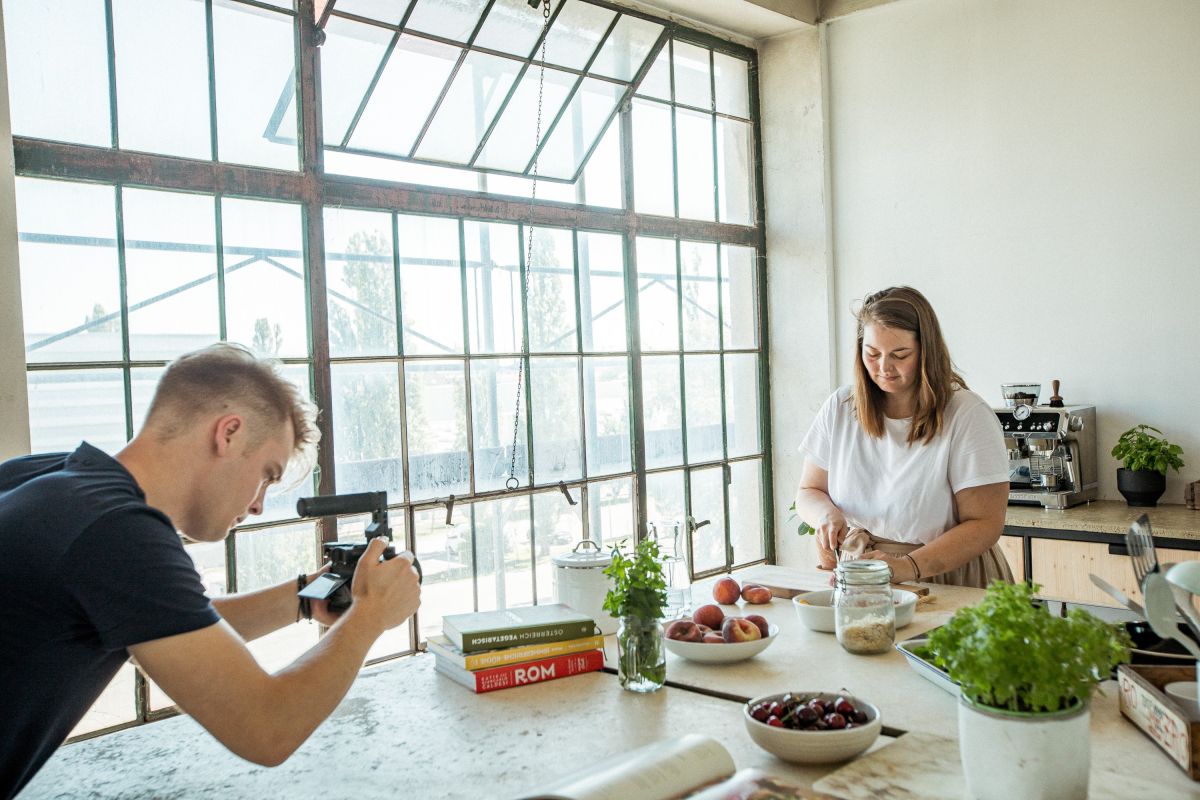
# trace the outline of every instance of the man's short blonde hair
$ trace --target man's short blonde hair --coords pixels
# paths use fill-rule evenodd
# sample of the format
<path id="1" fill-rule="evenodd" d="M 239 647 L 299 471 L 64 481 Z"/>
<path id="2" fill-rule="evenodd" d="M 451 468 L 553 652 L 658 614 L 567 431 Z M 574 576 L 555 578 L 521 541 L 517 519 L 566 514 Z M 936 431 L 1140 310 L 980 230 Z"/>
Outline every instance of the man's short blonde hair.
<path id="1" fill-rule="evenodd" d="M 301 475 L 309 473 L 313 465 L 320 436 L 316 423 L 317 411 L 315 405 L 300 389 L 281 374 L 279 360 L 259 357 L 240 344 L 221 342 L 180 356 L 168 365 L 158 384 L 146 418 L 146 425 L 160 441 L 177 437 L 199 418 L 244 409 L 254 422 L 268 423 L 252 427 L 253 442 L 260 443 L 270 432 L 272 426 L 291 422 L 294 434 L 293 454 L 288 471 L 292 474 L 297 466 Z"/>

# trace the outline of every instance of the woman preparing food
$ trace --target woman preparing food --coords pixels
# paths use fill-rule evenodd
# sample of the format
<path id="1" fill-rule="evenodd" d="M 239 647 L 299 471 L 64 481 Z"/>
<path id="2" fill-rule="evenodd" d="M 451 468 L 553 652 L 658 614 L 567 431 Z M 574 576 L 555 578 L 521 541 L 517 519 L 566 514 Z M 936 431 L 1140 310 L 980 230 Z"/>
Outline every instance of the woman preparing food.
<path id="1" fill-rule="evenodd" d="M 831 570 L 840 556 L 883 559 L 891 567 L 894 582 L 912 580 L 982 587 L 997 579 L 1014 579 L 998 543 L 1004 524 L 1008 493 L 1007 454 L 994 411 L 955 371 L 932 307 L 921 293 L 909 287 L 893 287 L 868 296 L 857 313 L 857 344 L 853 385 L 840 388 L 826 400 L 800 446 L 806 458 L 795 505 L 799 516 L 815 529 L 821 567 Z"/>

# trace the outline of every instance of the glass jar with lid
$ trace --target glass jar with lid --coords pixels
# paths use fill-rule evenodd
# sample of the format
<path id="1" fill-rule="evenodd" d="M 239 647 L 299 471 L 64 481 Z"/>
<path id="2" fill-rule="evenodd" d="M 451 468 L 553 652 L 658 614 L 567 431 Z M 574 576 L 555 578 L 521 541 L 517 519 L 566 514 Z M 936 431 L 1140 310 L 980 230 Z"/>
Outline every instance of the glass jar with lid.
<path id="1" fill-rule="evenodd" d="M 834 600 L 836 638 L 846 651 L 856 654 L 872 654 L 888 652 L 892 648 L 895 637 L 895 612 L 890 584 L 891 573 L 887 563 L 881 560 L 865 559 L 842 562 L 837 567 Z"/>

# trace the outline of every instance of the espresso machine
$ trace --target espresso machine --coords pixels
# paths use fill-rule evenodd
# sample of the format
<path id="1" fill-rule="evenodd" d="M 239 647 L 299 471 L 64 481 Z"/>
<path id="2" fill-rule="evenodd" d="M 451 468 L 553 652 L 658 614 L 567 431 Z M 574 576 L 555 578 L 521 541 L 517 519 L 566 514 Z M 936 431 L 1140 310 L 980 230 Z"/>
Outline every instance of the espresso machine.
<path id="1" fill-rule="evenodd" d="M 1046 508 L 1062 509 L 1094 499 L 1098 496 L 1098 480 L 1096 454 L 1096 411 L 1094 406 L 1042 406 L 1018 400 L 1013 406 L 994 409 L 1003 432 L 1008 455 L 1009 505 L 1040 505 Z"/>

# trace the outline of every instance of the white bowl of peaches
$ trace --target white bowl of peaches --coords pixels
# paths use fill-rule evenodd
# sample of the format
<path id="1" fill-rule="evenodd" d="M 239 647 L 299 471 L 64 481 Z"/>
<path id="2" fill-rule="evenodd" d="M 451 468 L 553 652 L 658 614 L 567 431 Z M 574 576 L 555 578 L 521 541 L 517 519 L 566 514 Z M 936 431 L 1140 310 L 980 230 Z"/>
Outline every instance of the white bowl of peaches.
<path id="1" fill-rule="evenodd" d="M 674 620 L 667 624 L 664 643 L 669 651 L 685 659 L 706 663 L 731 663 L 751 658 L 766 649 L 775 639 L 779 632 L 778 626 L 770 624 L 763 616 L 756 614 L 739 615 L 726 613 L 717 603 L 697 607 L 691 616 Z M 756 600 L 747 602 L 762 604 L 770 602 L 770 590 L 751 584 L 741 588 L 732 578 L 722 578 L 714 588 L 714 599 L 725 600 L 726 605 L 733 604 L 739 596 L 746 597 L 747 589 Z"/>

